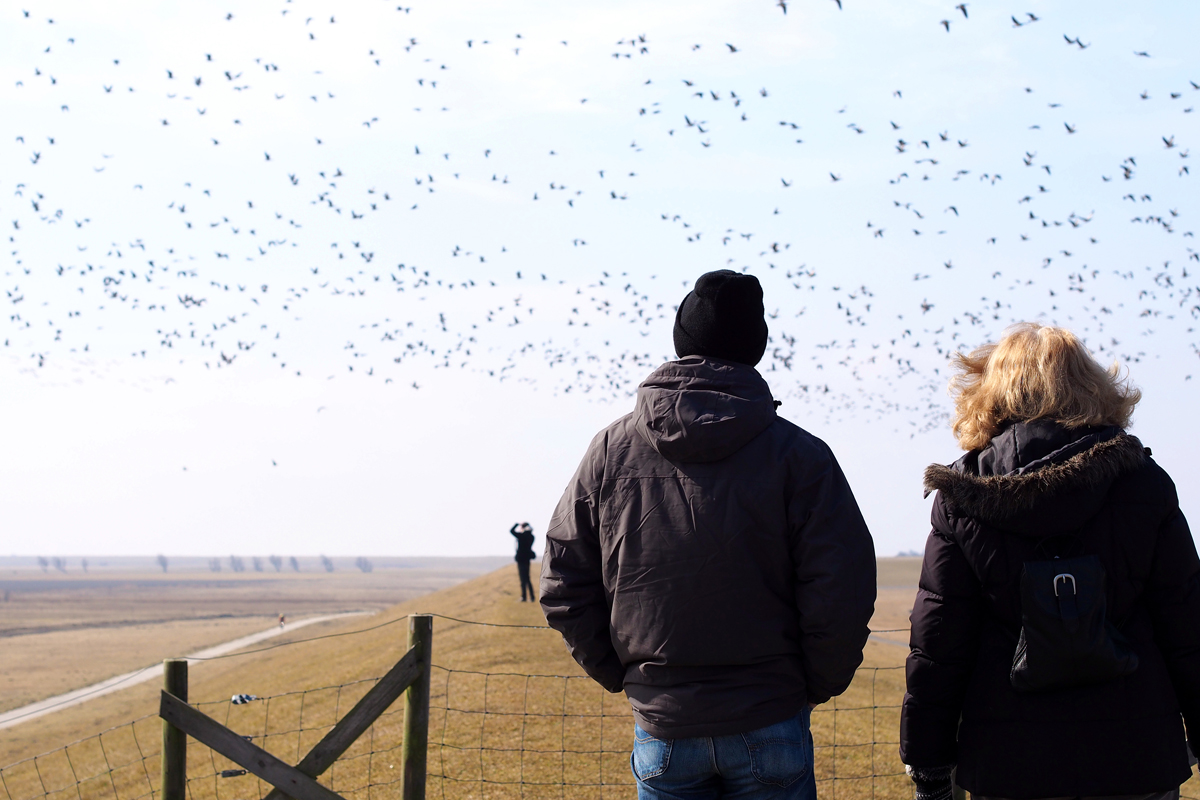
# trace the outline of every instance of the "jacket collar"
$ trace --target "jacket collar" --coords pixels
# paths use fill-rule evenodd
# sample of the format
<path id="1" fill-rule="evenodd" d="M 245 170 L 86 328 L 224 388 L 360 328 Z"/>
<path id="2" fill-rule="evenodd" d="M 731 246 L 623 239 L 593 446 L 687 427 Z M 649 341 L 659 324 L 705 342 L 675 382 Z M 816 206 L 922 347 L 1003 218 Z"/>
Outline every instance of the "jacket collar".
<path id="1" fill-rule="evenodd" d="M 1036 515 L 1046 522 L 1049 518 L 1076 519 L 1082 525 L 1089 506 L 1096 505 L 1116 477 L 1141 467 L 1146 461 L 1147 453 L 1138 439 L 1118 430 L 1107 429 L 1087 436 L 1055 452 L 1005 474 L 979 475 L 976 467 L 979 451 L 969 453 L 952 466 L 932 465 L 924 473 L 925 494 L 936 491 L 959 513 L 1006 527 L 1027 527 L 1032 511 L 1046 511 L 1052 513 Z M 1061 508 L 1064 500 L 1069 500 L 1074 509 Z"/>
<path id="2" fill-rule="evenodd" d="M 964 458 L 959 466 L 961 471 L 972 471 L 980 476 L 1003 475 L 1033 471 L 1054 463 L 1064 461 L 1102 441 L 1110 439 L 1124 431 L 1115 426 L 1069 428 L 1052 419 L 1037 419 L 1009 424 L 984 447 L 970 458 Z"/>

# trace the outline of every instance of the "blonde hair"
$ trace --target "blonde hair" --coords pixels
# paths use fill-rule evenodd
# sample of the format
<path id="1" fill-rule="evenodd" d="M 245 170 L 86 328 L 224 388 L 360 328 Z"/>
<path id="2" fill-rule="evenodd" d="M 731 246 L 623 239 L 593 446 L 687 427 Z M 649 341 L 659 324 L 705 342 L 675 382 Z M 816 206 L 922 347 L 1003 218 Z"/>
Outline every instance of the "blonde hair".
<path id="1" fill-rule="evenodd" d="M 984 345 L 967 354 L 956 353 L 952 361 L 958 373 L 950 380 L 950 391 L 956 406 L 951 428 L 964 451 L 983 448 L 1008 423 L 1052 418 L 1068 428 L 1113 425 L 1125 428 L 1142 393 L 1130 384 L 1116 363 L 1106 370 L 1093 357 L 1081 341 L 1067 329 L 1026 322 L 1011 327 L 999 342 Z"/>

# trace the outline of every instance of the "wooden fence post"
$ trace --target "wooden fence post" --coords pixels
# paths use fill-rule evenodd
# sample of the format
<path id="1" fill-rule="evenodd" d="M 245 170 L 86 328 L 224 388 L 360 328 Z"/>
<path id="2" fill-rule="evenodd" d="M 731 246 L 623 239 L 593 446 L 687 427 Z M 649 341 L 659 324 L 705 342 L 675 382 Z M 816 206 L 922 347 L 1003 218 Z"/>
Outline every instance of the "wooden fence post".
<path id="1" fill-rule="evenodd" d="M 186 800 L 186 733 L 164 720 L 162 726 L 161 787 L 161 800 Z M 188 663 L 186 659 L 168 659 L 163 662 L 164 690 L 186 703 L 188 695 Z"/>
<path id="2" fill-rule="evenodd" d="M 420 674 L 407 689 L 405 695 L 404 734 L 402 749 L 402 779 L 401 794 L 402 800 L 425 800 L 429 720 L 430 687 L 431 679 L 430 669 L 432 648 L 432 615 L 412 615 L 409 621 L 409 648 L 415 650 L 421 669 Z"/>

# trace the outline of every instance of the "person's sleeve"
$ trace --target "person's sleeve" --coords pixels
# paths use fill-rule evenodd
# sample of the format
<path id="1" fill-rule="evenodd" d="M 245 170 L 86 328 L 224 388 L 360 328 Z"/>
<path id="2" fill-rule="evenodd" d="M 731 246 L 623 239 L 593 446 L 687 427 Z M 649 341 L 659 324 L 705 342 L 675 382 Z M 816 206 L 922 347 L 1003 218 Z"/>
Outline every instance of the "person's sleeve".
<path id="1" fill-rule="evenodd" d="M 935 500 L 933 513 L 935 525 L 927 541 L 919 588 L 911 616 L 910 653 L 906 662 L 907 689 L 901 710 L 900 753 L 902 762 L 913 767 L 932 768 L 957 764 L 957 731 L 968 682 L 977 660 L 982 602 L 979 584 L 961 549 L 936 523 L 945 514 L 940 497 Z"/>
<path id="2" fill-rule="evenodd" d="M 1200 559 L 1186 519 L 1180 509 L 1173 484 L 1169 484 L 1167 507 L 1171 510 L 1160 527 L 1147 593 L 1153 610 L 1156 642 L 1165 660 L 1182 713 L 1193 754 L 1200 748 Z"/>
<path id="3" fill-rule="evenodd" d="M 510 534 L 515 537 L 519 537 L 518 536 L 517 528 L 519 523 L 515 523 L 510 530 Z"/>
<path id="4" fill-rule="evenodd" d="M 590 677 L 610 692 L 622 692 L 625 671 L 612 644 L 610 629 L 610 608 L 604 587 L 597 506 L 606 443 L 603 434 L 596 438 L 557 506 L 547 532 L 540 581 L 540 604 L 549 625 L 561 634 L 571 655 Z"/>
<path id="5" fill-rule="evenodd" d="M 873 541 L 848 483 L 832 453 L 824 447 L 824 457 L 816 465 L 808 458 L 792 488 L 792 524 L 794 528 L 792 559 L 795 575 L 795 602 L 799 619 L 801 660 L 805 675 L 809 702 L 822 703 L 846 690 L 860 665 L 876 597 L 876 565 Z"/>

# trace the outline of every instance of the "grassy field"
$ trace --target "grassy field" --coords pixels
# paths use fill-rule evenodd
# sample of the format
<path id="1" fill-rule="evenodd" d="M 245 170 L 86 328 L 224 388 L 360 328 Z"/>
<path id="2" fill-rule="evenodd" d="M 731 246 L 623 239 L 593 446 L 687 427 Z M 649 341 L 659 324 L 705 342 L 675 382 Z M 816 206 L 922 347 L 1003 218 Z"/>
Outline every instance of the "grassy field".
<path id="1" fill-rule="evenodd" d="M 290 619 L 347 610 L 380 610 L 490 571 L 505 560 L 493 559 L 419 559 L 404 567 L 384 567 L 365 573 L 346 565 L 331 574 L 316 564 L 304 564 L 305 571 L 210 572 L 205 563 L 184 561 L 165 574 L 149 559 L 93 563 L 87 574 L 77 567 L 66 572 L 46 571 L 9 559 L 0 565 L 0 713 L 171 657 L 186 654 L 270 627 L 282 612 Z"/>
<path id="2" fill-rule="evenodd" d="M 430 764 L 432 797 L 563 796 L 565 781 L 573 796 L 629 795 L 628 748 L 631 719 L 624 699 L 599 690 L 568 657 L 558 635 L 548 630 L 492 628 L 435 619 L 433 711 Z M 508 568 L 388 609 L 376 617 L 311 627 L 295 634 L 300 639 L 385 625 L 358 635 L 326 639 L 195 665 L 191 669 L 191 699 L 208 713 L 293 762 L 405 651 L 407 613 L 423 612 L 503 624 L 545 625 L 536 604 L 518 603 L 515 568 Z M 157 753 L 156 686 L 142 685 L 0 732 L 0 764 L 17 761 L 145 715 L 147 719 L 36 762 L 38 769 L 8 770 L 3 777 L 13 800 L 63 788 L 72 796 L 135 798 L 157 784 L 157 756 L 142 760 L 138 754 Z M 872 709 L 872 705 L 898 705 L 904 648 L 871 641 L 860 678 L 838 707 L 837 721 L 831 708 L 813 716 L 821 778 L 839 777 L 838 791 L 852 792 L 853 776 L 899 771 L 895 757 L 896 709 Z M 400 715 L 389 713 L 330 774 L 328 782 L 347 797 L 394 793 Z M 232 765 L 193 744 L 190 769 L 193 797 L 240 799 L 263 792 L 254 777 L 213 777 Z M 880 568 L 897 600 L 880 607 L 882 628 L 904 620 L 911 598 L 917 563 L 886 563 Z M 237 692 L 272 698 L 241 706 L 231 706 L 228 698 Z M 903 778 L 876 780 L 877 793 L 893 782 L 897 798 L 907 791 Z M 76 788 L 76 779 L 95 772 L 106 776 Z M 129 760 L 131 766 L 108 775 L 106 766 Z"/>
<path id="3" fill-rule="evenodd" d="M 623 696 L 606 694 L 580 673 L 554 632 L 540 629 L 484 627 L 435 617 L 428 797 L 466 800 L 567 797 L 594 800 L 634 796 L 628 761 L 632 721 Z M 386 610 L 375 617 L 315 626 L 295 634 L 300 638 L 374 629 L 192 665 L 190 698 L 201 710 L 294 764 L 405 651 L 408 613 L 426 612 L 505 625 L 544 625 L 537 604 L 518 603 L 515 567 L 507 568 Z M 56 800 L 138 800 L 157 788 L 160 723 L 156 716 L 158 687 L 143 685 L 0 732 L 0 765 L 91 737 L 75 746 L 0 772 L 8 800 L 32 800 L 48 794 Z M 821 797 L 909 799 L 913 790 L 898 761 L 896 743 L 906 647 L 873 640 L 867 644 L 863 668 L 849 691 L 813 714 Z M 350 800 L 399 797 L 401 712 L 397 703 L 321 781 Z M 269 788 L 251 775 L 220 777 L 235 766 L 193 742 L 189 747 L 189 790 L 192 800 L 244 800 L 265 795 Z M 905 627 L 919 562 L 898 559 L 881 561 L 882 600 L 873 628 Z M 257 694 L 259 701 L 232 706 L 229 697 L 237 693 Z M 97 732 L 144 715 L 143 720 L 95 738 Z"/>

